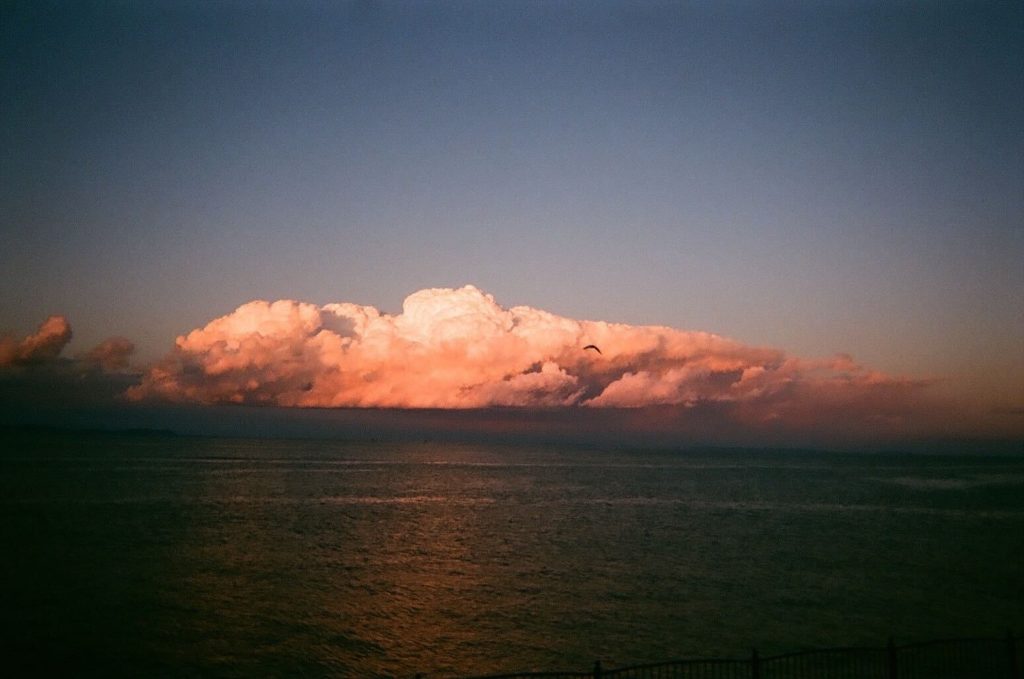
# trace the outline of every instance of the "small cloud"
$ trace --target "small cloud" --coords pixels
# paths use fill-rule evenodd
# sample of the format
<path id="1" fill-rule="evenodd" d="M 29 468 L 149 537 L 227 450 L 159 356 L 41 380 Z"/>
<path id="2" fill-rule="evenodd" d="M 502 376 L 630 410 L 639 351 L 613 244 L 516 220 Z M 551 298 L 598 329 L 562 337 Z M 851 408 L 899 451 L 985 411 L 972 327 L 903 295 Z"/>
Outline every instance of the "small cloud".
<path id="1" fill-rule="evenodd" d="M 20 340 L 8 336 L 0 338 L 0 368 L 8 368 L 17 372 L 47 370 L 70 374 L 87 370 L 103 372 L 123 372 L 129 367 L 129 360 L 135 350 L 135 344 L 127 338 L 117 336 L 109 338 L 73 359 L 61 358 L 61 353 L 72 337 L 72 329 L 66 318 L 60 315 L 52 315 L 40 324 L 36 332 Z"/>
<path id="2" fill-rule="evenodd" d="M 109 338 L 87 352 L 79 356 L 79 360 L 83 363 L 106 372 L 125 371 L 129 366 L 129 361 L 135 350 L 135 344 L 127 338 L 117 336 Z"/>
<path id="3" fill-rule="evenodd" d="M 72 336 L 70 324 L 63 316 L 52 316 L 41 324 L 36 332 L 21 340 L 8 337 L 0 340 L 0 414 L 6 422 L 33 421 L 59 411 L 61 419 L 69 412 L 112 406 L 119 401 L 127 388 L 138 382 L 139 376 L 128 371 L 128 360 L 135 348 L 131 341 L 121 337 L 114 337 L 104 341 L 89 351 L 74 358 L 63 358 L 60 354 Z"/>
<path id="4" fill-rule="evenodd" d="M 0 367 L 10 365 L 33 365 L 55 360 L 72 337 L 71 327 L 64 316 L 54 315 L 47 318 L 38 328 L 36 332 L 19 341 L 7 337 L 0 339 Z"/>

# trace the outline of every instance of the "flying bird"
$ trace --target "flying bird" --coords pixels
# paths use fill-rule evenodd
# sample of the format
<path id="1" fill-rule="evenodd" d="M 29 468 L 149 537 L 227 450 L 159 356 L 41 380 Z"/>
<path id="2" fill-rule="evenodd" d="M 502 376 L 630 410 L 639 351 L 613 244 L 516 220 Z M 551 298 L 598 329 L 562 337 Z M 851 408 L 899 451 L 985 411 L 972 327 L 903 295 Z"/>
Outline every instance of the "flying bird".
<path id="1" fill-rule="evenodd" d="M 584 351 L 589 349 L 593 349 L 595 351 L 599 354 L 602 354 L 601 350 L 595 345 L 594 344 L 590 344 L 583 347 Z"/>

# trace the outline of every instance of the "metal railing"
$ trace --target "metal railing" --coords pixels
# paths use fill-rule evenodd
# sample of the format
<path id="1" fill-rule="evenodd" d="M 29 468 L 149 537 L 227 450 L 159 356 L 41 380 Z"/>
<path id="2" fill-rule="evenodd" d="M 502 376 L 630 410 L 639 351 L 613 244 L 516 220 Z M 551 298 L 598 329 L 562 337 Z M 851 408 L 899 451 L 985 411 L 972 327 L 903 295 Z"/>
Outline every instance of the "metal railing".
<path id="1" fill-rule="evenodd" d="M 762 657 L 755 648 L 746 658 L 687 659 L 604 669 L 598 660 L 589 671 L 529 672 L 483 675 L 471 679 L 806 679 L 1022 679 L 1021 657 L 1024 638 L 1008 634 L 1003 638 L 958 638 L 897 645 L 891 638 L 886 646 L 819 649 Z"/>

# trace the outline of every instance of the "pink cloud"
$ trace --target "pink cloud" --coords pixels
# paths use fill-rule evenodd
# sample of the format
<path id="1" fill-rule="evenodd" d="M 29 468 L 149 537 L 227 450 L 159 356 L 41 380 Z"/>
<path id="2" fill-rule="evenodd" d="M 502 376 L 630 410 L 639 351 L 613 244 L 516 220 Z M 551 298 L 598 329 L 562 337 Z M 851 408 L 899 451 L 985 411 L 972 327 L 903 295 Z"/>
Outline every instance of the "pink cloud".
<path id="1" fill-rule="evenodd" d="M 314 407 L 467 408 L 495 406 L 580 406 L 592 408 L 692 407 L 701 404 L 721 403 L 738 420 L 754 426 L 775 422 L 802 423 L 827 412 L 847 411 L 864 420 L 891 423 L 906 416 L 926 383 L 887 376 L 858 365 L 848 356 L 808 362 L 775 349 L 749 346 L 711 333 L 570 319 L 525 306 L 502 308 L 492 297 L 469 285 L 460 289 L 426 289 L 408 296 L 399 315 L 384 314 L 372 307 L 343 303 L 320 306 L 296 301 L 253 301 L 177 339 L 173 352 L 149 370 L 140 384 L 128 391 L 132 399 L 156 398 L 179 402 L 240 403 Z M 601 353 L 582 350 L 588 343 L 600 346 Z"/>
<path id="2" fill-rule="evenodd" d="M 134 343 L 123 337 L 112 337 L 105 340 L 78 358 L 85 363 L 96 367 L 107 372 L 122 371 L 128 369 L 130 359 L 135 350 Z"/>
<path id="3" fill-rule="evenodd" d="M 52 315 L 40 324 L 36 332 L 20 340 L 10 337 L 0 337 L 0 367 L 27 368 L 35 367 L 77 371 L 84 369 L 105 372 L 117 372 L 126 370 L 129 366 L 129 360 L 135 349 L 134 343 L 123 337 L 110 337 L 86 352 L 80 354 L 73 360 L 61 358 L 61 353 L 72 338 L 72 329 L 67 319 L 60 315 Z"/>
<path id="4" fill-rule="evenodd" d="M 8 337 L 0 338 L 0 366 L 32 364 L 40 363 L 56 359 L 65 346 L 70 341 L 72 334 L 70 325 L 64 316 L 54 315 L 47 318 L 38 328 L 36 332 L 19 341 Z"/>

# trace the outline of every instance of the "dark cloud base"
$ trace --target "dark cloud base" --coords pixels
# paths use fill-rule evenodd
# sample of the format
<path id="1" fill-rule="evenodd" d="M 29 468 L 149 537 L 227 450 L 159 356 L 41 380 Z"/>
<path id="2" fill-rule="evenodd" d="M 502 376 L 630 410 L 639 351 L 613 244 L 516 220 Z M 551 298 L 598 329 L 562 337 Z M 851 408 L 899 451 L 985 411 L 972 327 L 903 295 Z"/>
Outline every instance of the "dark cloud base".
<path id="1" fill-rule="evenodd" d="M 8 381 L 0 379 L 0 427 L 6 436 L 60 436 L 108 433 L 271 439 L 275 438 L 372 442 L 435 442 L 544 445 L 599 446 L 685 450 L 699 448 L 794 449 L 864 452 L 1024 455 L 1024 441 L 1019 439 L 890 434 L 885 436 L 839 435 L 824 426 L 818 431 L 781 427 L 754 427 L 738 425 L 728 405 L 709 404 L 692 407 L 652 407 L 639 409 L 497 408 L 455 410 L 343 409 L 307 409 L 249 406 L 144 405 L 125 402 L 119 395 L 125 383 L 105 382 L 106 399 L 98 399 L 95 385 L 78 393 L 65 392 L 59 400 L 12 400 Z M 45 384 L 36 381 L 37 395 L 43 397 Z"/>

